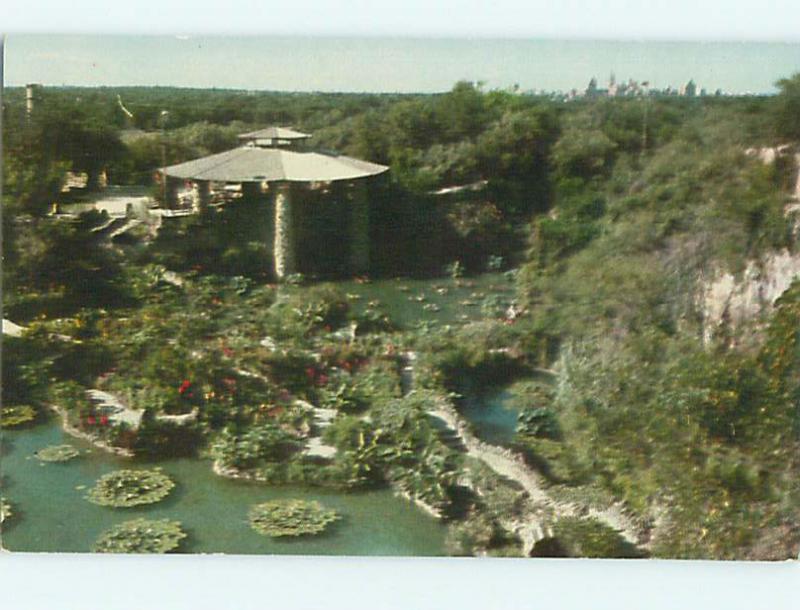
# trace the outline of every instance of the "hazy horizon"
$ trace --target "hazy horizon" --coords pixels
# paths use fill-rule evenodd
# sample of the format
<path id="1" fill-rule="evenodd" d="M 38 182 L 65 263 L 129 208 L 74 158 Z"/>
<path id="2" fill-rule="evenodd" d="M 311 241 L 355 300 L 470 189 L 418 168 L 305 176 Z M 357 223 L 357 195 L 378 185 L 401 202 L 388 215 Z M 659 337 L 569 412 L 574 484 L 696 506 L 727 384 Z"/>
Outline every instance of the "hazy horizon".
<path id="1" fill-rule="evenodd" d="M 160 86 L 248 90 L 415 93 L 431 93 L 449 90 L 457 80 L 483 81 L 490 90 L 518 85 L 523 90 L 567 91 L 582 88 L 595 76 L 602 85 L 612 73 L 620 80 L 649 81 L 654 88 L 678 87 L 691 79 L 710 92 L 719 89 L 732 93 L 773 94 L 775 81 L 800 70 L 800 43 L 778 42 L 727 42 L 488 38 L 450 38 L 246 36 L 14 35 L 5 40 L 4 81 L 7 86 L 19 86 L 32 82 L 53 86 Z"/>

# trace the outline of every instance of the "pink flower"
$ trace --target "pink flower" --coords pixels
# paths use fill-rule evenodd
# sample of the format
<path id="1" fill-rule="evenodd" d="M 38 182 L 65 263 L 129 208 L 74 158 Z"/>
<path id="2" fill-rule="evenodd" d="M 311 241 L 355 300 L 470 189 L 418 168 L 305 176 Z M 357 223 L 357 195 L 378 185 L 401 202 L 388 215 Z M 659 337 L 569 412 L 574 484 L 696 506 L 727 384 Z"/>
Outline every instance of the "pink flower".
<path id="1" fill-rule="evenodd" d="M 95 417 L 93 416 L 88 416 L 86 421 L 88 425 L 95 425 L 96 421 Z"/>

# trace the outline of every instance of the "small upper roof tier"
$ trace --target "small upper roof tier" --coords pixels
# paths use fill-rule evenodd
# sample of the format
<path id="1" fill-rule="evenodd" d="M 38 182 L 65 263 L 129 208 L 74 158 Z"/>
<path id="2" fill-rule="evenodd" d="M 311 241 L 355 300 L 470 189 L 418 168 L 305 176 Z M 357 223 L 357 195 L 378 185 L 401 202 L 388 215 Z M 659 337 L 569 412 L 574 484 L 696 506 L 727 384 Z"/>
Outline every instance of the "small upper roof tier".
<path id="1" fill-rule="evenodd" d="M 310 134 L 300 132 L 287 128 L 273 126 L 258 130 L 241 134 L 238 137 L 243 140 L 298 140 L 310 138 Z"/>
<path id="2" fill-rule="evenodd" d="M 277 148 L 265 148 L 254 146 L 242 146 L 231 150 L 175 165 L 167 167 L 161 171 L 174 178 L 240 183 L 245 182 L 264 182 L 279 181 L 302 182 L 324 182 L 355 179 L 378 175 L 389 169 L 389 167 L 341 155 L 312 152 L 298 152 Z"/>

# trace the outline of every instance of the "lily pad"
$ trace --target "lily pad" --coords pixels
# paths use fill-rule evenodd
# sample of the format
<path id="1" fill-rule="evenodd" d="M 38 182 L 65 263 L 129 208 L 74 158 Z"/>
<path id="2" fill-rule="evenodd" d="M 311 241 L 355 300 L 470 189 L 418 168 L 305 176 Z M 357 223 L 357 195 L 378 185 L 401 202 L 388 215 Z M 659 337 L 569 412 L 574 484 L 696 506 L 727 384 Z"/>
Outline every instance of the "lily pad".
<path id="1" fill-rule="evenodd" d="M 154 503 L 160 501 L 168 495 L 175 485 L 169 477 L 157 470 L 119 470 L 105 475 L 101 477 L 87 495 L 87 499 L 93 503 L 101 505 L 122 508 Z"/>
<path id="2" fill-rule="evenodd" d="M 34 420 L 36 416 L 36 412 L 34 408 L 28 405 L 12 405 L 0 407 L 0 427 L 7 428 L 17 427 L 30 422 Z"/>
<path id="3" fill-rule="evenodd" d="M 171 521 L 167 519 L 155 520 L 142 519 L 141 518 L 122 523 L 113 527 L 101 535 L 96 542 L 93 551 L 100 553 L 164 553 L 177 549 L 182 539 L 186 538 L 186 534 L 181 528 L 181 523 L 177 521 Z"/>
<path id="4" fill-rule="evenodd" d="M 339 515 L 334 511 L 323 507 L 319 502 L 296 499 L 278 500 L 267 502 L 253 506 L 249 512 L 249 519 L 252 528 L 262 535 L 273 537 L 291 537 L 320 534 L 332 523 L 338 519 Z"/>
<path id="5" fill-rule="evenodd" d="M 36 457 L 43 462 L 65 462 L 77 457 L 80 453 L 80 451 L 71 445 L 65 444 L 63 445 L 54 445 L 46 447 L 36 452 Z"/>
<path id="6" fill-rule="evenodd" d="M 13 515 L 12 509 L 10 503 L 4 498 L 0 497 L 0 524 L 11 518 Z"/>

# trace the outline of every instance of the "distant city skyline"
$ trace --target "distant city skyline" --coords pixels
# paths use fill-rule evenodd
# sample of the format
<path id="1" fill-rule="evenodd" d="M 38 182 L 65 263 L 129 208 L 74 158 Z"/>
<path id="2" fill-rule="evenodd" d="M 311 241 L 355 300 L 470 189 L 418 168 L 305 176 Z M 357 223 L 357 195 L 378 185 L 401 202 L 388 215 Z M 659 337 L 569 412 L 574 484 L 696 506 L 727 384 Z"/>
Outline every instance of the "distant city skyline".
<path id="1" fill-rule="evenodd" d="M 103 86 L 143 85 L 258 90 L 371 92 L 436 92 L 449 90 L 457 80 L 482 81 L 490 89 L 519 86 L 520 90 L 583 91 L 592 77 L 603 83 L 613 72 L 621 81 L 648 81 L 653 89 L 678 88 L 693 80 L 699 90 L 762 94 L 775 92 L 774 81 L 800 71 L 800 43 L 727 42 L 601 41 L 538 39 L 461 39 L 256 36 L 175 36 L 11 35 L 5 45 L 5 85 L 17 86 L 32 82 L 48 85 Z"/>

